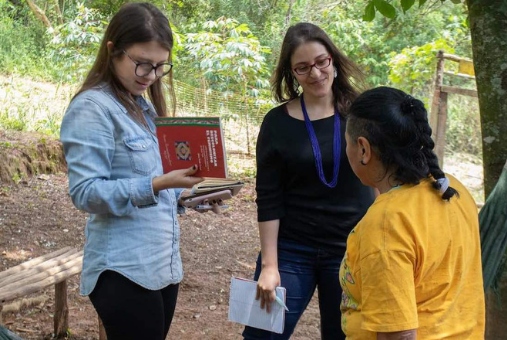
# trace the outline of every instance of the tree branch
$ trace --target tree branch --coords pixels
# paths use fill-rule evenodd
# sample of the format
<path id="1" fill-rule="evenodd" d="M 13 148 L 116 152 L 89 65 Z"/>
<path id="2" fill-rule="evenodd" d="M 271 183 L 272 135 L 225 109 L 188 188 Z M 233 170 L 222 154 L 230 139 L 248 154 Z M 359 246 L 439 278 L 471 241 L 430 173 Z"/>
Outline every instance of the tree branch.
<path id="1" fill-rule="evenodd" d="M 26 0 L 27 3 L 30 8 L 37 18 L 41 20 L 48 29 L 52 29 L 53 28 L 52 25 L 46 15 L 44 11 L 37 6 L 32 0 Z"/>
<path id="2" fill-rule="evenodd" d="M 63 17 L 62 12 L 60 8 L 59 1 L 57 0 L 53 0 L 53 2 L 57 16 L 58 20 L 58 22 L 61 26 L 64 22 L 63 21 Z"/>
<path id="3" fill-rule="evenodd" d="M 285 27 L 288 27 L 290 23 L 291 18 L 291 14 L 293 3 L 294 5 L 295 0 L 290 0 L 289 3 L 289 7 L 286 16 L 285 23 Z"/>

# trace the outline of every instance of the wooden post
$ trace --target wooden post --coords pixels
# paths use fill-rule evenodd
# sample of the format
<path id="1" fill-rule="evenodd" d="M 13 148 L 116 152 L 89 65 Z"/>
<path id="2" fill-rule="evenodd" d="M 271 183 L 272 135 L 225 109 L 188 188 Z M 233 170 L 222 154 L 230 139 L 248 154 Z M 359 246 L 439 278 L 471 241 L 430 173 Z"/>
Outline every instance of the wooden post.
<path id="1" fill-rule="evenodd" d="M 67 280 L 63 281 L 55 285 L 55 302 L 54 325 L 54 334 L 57 339 L 66 338 L 68 329 L 68 320 L 69 312 L 67 302 Z"/>
<path id="2" fill-rule="evenodd" d="M 444 50 L 439 50 L 437 54 L 437 59 L 438 57 L 436 72 L 435 87 L 432 102 L 431 110 L 429 119 L 432 130 L 432 137 L 437 144 L 436 136 L 436 132 L 438 128 L 438 116 L 439 108 L 441 101 L 441 88 L 443 84 L 444 66 Z"/>
<path id="3" fill-rule="evenodd" d="M 4 324 L 3 323 L 2 314 L 3 307 L 3 304 L 0 303 L 0 325 Z"/>
<path id="4" fill-rule="evenodd" d="M 107 336 L 101 319 L 99 315 L 98 317 L 99 331 L 99 340 L 107 340 Z"/>
<path id="5" fill-rule="evenodd" d="M 440 92 L 440 104 L 438 109 L 437 124 L 437 130 L 435 133 L 436 135 L 435 152 L 438 158 L 440 168 L 443 169 L 443 163 L 445 148 L 446 140 L 445 142 L 446 132 L 447 111 L 448 93 L 444 92 Z"/>

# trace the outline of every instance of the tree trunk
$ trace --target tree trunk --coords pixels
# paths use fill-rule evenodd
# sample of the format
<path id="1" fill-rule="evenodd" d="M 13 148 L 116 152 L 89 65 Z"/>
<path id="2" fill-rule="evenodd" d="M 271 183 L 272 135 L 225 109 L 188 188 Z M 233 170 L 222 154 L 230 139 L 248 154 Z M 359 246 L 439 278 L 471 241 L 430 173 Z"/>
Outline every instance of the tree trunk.
<path id="1" fill-rule="evenodd" d="M 507 273 L 499 270 L 504 266 L 501 255 L 505 253 L 507 245 L 507 202 L 504 197 L 507 197 L 507 163 L 506 161 L 501 177 L 481 211 L 479 215 L 481 234 L 482 259 L 484 283 L 487 293 L 486 306 L 487 304 L 486 325 L 486 339 L 503 339 L 507 333 L 507 325 L 505 322 L 505 315 L 507 295 Z M 497 292 L 490 288 L 493 284 L 495 280 L 498 280 Z"/>
<path id="2" fill-rule="evenodd" d="M 28 5 L 37 18 L 39 18 L 44 24 L 48 29 L 52 29 L 52 25 L 46 15 L 44 11 L 35 4 L 34 1 L 30 0 L 26 0 Z"/>
<path id="3" fill-rule="evenodd" d="M 507 157 L 507 44 L 505 40 L 507 21 L 507 5 L 506 1 L 482 0 L 467 0 L 474 58 L 474 63 L 480 108 L 483 150 L 485 196 L 487 197 L 494 187 L 500 176 L 504 162 Z"/>
<path id="4" fill-rule="evenodd" d="M 284 30 L 290 25 L 292 10 L 293 5 L 295 1 L 296 0 L 289 0 L 289 7 L 286 14 L 284 26 Z"/>
<path id="5" fill-rule="evenodd" d="M 499 178 L 507 155 L 507 44 L 505 40 L 507 21 L 507 5 L 506 1 L 482 0 L 467 0 L 474 58 L 474 63 L 480 108 L 483 150 L 484 184 L 486 198 L 490 194 Z M 505 311 L 507 307 L 507 276 L 505 272 L 500 282 L 500 298 L 498 299 L 489 291 L 487 303 L 486 339 L 499 339 L 507 334 L 507 324 L 505 320 Z M 505 254 L 496 254 L 500 257 Z"/>

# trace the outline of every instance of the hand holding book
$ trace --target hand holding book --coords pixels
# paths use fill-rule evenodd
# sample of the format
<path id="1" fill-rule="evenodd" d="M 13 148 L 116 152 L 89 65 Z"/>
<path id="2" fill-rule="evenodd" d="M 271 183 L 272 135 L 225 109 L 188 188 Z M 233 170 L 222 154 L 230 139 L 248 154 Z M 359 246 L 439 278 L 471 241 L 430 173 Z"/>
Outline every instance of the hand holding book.
<path id="1" fill-rule="evenodd" d="M 160 176 L 154 177 L 152 180 L 152 185 L 154 193 L 158 194 L 159 191 L 171 188 L 190 188 L 203 181 L 204 180 L 202 177 L 198 177 L 192 176 L 197 172 L 197 168 L 198 167 L 194 166 L 186 169 L 180 169 L 171 171 Z"/>
<path id="2" fill-rule="evenodd" d="M 192 183 L 192 189 L 189 196 L 181 200 L 182 205 L 195 209 L 199 205 L 206 205 L 210 202 L 229 199 L 236 195 L 243 186 L 243 182 L 227 178 L 227 161 L 222 129 L 219 117 L 160 117 L 156 119 L 157 134 L 163 168 L 167 175 L 171 173 L 176 169 L 187 169 L 189 164 L 196 163 L 197 170 L 192 172 L 192 175 L 205 176 L 213 176 Z M 189 187 L 187 184 L 181 187 Z M 201 207 L 201 211 L 206 209 Z"/>

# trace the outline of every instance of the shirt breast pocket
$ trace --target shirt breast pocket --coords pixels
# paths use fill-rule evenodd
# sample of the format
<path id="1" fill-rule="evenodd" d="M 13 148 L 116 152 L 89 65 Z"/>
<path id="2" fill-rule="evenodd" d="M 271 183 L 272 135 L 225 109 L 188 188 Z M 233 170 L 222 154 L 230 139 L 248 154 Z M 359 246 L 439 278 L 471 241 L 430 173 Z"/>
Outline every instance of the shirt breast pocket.
<path id="1" fill-rule="evenodd" d="M 145 175 L 150 175 L 155 169 L 157 165 L 157 146 L 155 142 L 148 137 L 135 137 L 131 138 L 128 138 L 123 141 L 126 146 L 133 172 L 138 174 Z"/>

